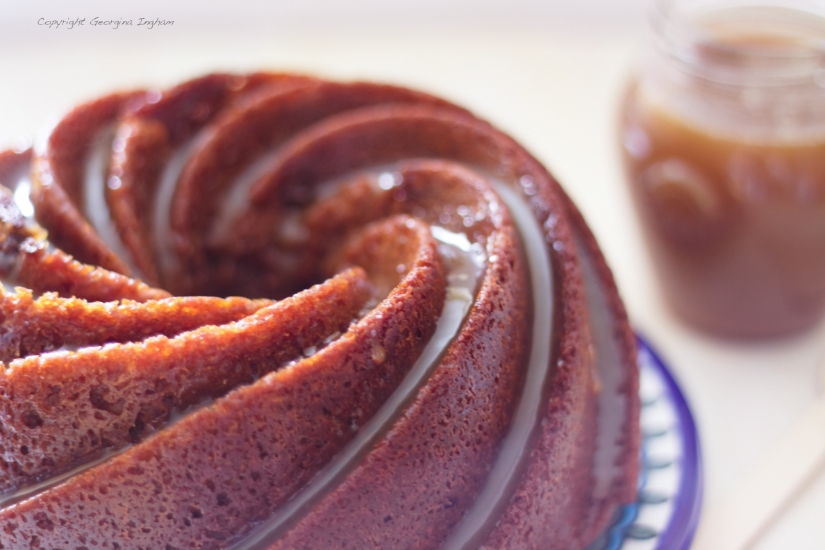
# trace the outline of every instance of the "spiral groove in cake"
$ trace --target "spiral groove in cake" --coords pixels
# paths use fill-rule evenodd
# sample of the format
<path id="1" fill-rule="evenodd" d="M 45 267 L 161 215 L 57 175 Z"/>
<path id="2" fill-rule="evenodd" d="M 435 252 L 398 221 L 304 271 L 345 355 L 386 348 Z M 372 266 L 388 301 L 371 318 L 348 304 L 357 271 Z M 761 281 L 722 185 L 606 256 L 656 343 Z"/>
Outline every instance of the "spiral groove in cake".
<path id="1" fill-rule="evenodd" d="M 331 82 L 289 74 L 258 73 L 249 75 L 212 74 L 171 88 L 113 94 L 77 107 L 53 128 L 41 151 L 0 154 L 0 208 L 0 273 L 7 284 L 0 306 L 0 548 L 585 548 L 620 505 L 634 497 L 638 439 L 634 340 L 608 270 L 579 213 L 545 169 L 513 140 L 461 108 L 428 94 L 380 84 Z M 29 184 L 37 224 L 20 212 Z"/>

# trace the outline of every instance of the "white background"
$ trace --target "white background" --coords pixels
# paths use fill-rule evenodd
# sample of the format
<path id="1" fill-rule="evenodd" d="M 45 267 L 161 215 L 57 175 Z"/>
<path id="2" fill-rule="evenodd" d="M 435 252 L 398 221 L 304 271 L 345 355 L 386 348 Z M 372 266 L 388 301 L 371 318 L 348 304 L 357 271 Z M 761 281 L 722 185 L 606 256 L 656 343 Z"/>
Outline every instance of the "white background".
<path id="1" fill-rule="evenodd" d="M 0 148 L 34 135 L 72 105 L 114 88 L 167 85 L 212 70 L 278 69 L 314 73 L 335 78 L 381 80 L 423 88 L 463 104 L 515 136 L 554 172 L 581 208 L 603 246 L 636 327 L 657 346 L 678 376 L 695 410 L 705 454 L 707 502 L 722 497 L 812 402 L 819 391 L 815 369 L 825 347 L 824 328 L 782 342 L 739 344 L 712 339 L 682 325 L 663 309 L 624 187 L 614 133 L 620 92 L 644 43 L 646 0 L 445 1 L 314 0 L 301 2 L 203 1 L 0 1 Z M 757 549 L 825 549 L 825 476 L 820 475 L 758 543 Z M 150 29 L 136 27 L 90 27 L 93 19 L 169 19 L 175 25 Z M 39 19 L 87 18 L 85 27 L 50 29 L 37 23 Z"/>

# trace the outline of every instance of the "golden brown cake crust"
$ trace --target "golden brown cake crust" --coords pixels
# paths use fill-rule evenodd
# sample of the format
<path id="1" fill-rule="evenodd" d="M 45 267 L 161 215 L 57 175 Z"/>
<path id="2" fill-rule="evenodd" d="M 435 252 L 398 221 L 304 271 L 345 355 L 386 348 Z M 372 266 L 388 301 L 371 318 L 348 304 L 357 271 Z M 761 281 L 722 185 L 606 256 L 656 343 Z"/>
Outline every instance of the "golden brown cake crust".
<path id="1" fill-rule="evenodd" d="M 517 142 L 461 108 L 422 92 L 371 83 L 334 83 L 298 74 L 207 75 L 172 88 L 115 94 L 80 106 L 63 119 L 31 162 L 37 218 L 49 233 L 22 217 L 9 190 L 0 192 L 0 272 L 6 281 L 28 287 L 0 295 L 0 396 L 0 473 L 0 548 L 225 548 L 255 540 L 253 548 L 441 548 L 473 515 L 494 471 L 510 471 L 487 516 L 470 529 L 469 547 L 582 549 L 596 537 L 619 505 L 634 499 L 639 445 L 635 344 L 612 277 L 583 219 L 551 175 Z M 100 237 L 83 197 L 93 191 L 103 195 L 115 232 Z M 31 495 L 10 492 L 77 467 L 86 468 L 108 450 L 113 456 Z M 82 161 L 102 151 L 111 153 L 95 191 Z M 0 178 L 14 179 L 29 157 L 2 153 Z M 530 376 L 540 375 L 538 409 L 521 413 Z M 552 326 L 546 335 L 532 332 L 536 318 L 552 296 Z M 527 436 L 514 454 L 501 449 L 519 429 Z M 550 271 L 550 288 L 535 288 L 542 268 Z M 550 362 L 527 368 L 545 348 Z M 536 224 L 538 245 L 523 233 Z M 461 303 L 469 310 L 464 318 L 452 316 Z"/>

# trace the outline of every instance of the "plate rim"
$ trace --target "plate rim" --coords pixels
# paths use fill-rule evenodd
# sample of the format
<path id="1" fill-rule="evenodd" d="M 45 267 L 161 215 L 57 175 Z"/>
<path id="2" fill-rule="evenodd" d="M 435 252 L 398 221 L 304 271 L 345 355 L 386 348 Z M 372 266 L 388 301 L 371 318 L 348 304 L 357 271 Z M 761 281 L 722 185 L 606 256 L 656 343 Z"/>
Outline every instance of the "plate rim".
<path id="1" fill-rule="evenodd" d="M 676 419 L 682 439 L 682 466 L 683 470 L 678 490 L 675 496 L 673 513 L 667 526 L 656 544 L 656 550 L 688 550 L 693 540 L 700 519 L 703 497 L 704 475 L 701 446 L 695 421 L 689 403 L 676 378 L 667 366 L 656 348 L 650 343 L 648 338 L 636 332 L 636 337 L 640 352 L 646 352 L 651 359 L 650 364 L 661 376 L 676 412 Z"/>

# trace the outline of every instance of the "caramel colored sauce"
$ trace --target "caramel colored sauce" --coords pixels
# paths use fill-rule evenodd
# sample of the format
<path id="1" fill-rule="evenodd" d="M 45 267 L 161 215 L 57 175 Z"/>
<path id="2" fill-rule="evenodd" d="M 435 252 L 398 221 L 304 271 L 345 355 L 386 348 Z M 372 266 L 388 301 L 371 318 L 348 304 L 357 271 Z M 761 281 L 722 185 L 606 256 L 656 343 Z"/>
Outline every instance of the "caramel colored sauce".
<path id="1" fill-rule="evenodd" d="M 740 337 L 774 336 L 798 331 L 817 323 L 825 307 L 825 128 L 801 128 L 797 121 L 779 128 L 752 119 L 728 117 L 724 111 L 685 111 L 649 98 L 640 85 L 632 85 L 623 103 L 620 134 L 622 152 L 630 185 L 667 302 L 678 314 L 698 327 L 718 334 Z M 695 105 L 702 105 L 701 90 L 691 90 Z"/>

